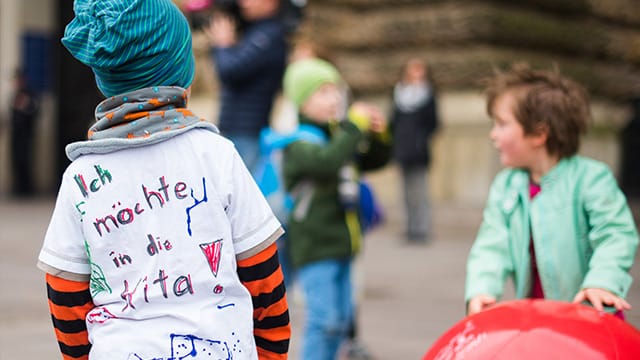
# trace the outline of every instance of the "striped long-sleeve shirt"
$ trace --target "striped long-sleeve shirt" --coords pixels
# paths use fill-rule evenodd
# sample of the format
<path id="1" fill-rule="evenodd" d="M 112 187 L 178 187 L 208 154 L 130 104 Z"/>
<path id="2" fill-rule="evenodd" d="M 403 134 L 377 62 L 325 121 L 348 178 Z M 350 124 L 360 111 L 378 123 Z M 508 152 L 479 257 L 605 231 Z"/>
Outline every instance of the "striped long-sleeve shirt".
<path id="1" fill-rule="evenodd" d="M 278 259 L 276 244 L 274 242 L 271 246 L 254 256 L 238 262 L 238 273 L 241 281 L 251 293 L 254 311 L 253 315 L 254 321 L 254 335 L 260 359 L 286 359 L 289 345 L 290 333 L 290 327 L 288 307 L 285 291 L 284 278 Z"/>
<path id="2" fill-rule="evenodd" d="M 48 274 L 46 274 L 47 290 L 51 315 L 55 332 L 62 355 L 64 360 L 73 359 L 87 359 L 91 346 L 88 339 L 88 335 L 85 320 L 87 313 L 94 307 L 89 288 L 89 282 L 81 282 L 68 280 Z"/>

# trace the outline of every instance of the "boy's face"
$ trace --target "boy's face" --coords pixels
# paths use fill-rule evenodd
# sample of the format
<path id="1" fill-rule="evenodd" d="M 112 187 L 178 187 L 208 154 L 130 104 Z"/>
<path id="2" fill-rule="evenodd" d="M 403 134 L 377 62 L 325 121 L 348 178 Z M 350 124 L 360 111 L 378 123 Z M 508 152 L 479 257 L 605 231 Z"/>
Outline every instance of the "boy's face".
<path id="1" fill-rule="evenodd" d="M 509 167 L 530 169 L 533 164 L 535 152 L 540 146 L 544 146 L 544 142 L 539 135 L 526 135 L 522 126 L 515 116 L 513 110 L 515 107 L 515 98 L 512 92 L 507 91 L 496 98 L 494 102 L 492 111 L 493 115 L 493 126 L 490 132 L 490 137 L 496 147 L 500 153 L 500 159 L 503 166 Z"/>
<path id="2" fill-rule="evenodd" d="M 407 65 L 405 76 L 406 82 L 411 83 L 418 83 L 422 81 L 426 78 L 426 68 L 423 62 L 416 60 L 411 60 Z"/>
<path id="3" fill-rule="evenodd" d="M 258 20 L 272 16 L 277 12 L 279 5 L 279 0 L 239 0 L 238 4 L 242 14 L 245 20 L 249 21 L 253 21 Z"/>
<path id="4" fill-rule="evenodd" d="M 300 110 L 303 115 L 319 123 L 325 123 L 339 118 L 339 115 L 342 109 L 342 92 L 337 84 L 329 83 L 325 83 L 318 88 L 305 102 L 302 106 Z"/>

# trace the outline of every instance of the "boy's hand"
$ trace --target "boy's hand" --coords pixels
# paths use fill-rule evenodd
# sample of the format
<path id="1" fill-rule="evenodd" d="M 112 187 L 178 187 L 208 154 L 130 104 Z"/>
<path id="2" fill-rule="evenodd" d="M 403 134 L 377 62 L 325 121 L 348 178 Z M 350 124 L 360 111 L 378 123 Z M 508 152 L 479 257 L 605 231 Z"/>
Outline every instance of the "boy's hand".
<path id="1" fill-rule="evenodd" d="M 371 117 L 368 109 L 368 105 L 364 103 L 360 102 L 355 102 L 349 109 L 347 115 L 348 120 L 358 127 L 361 132 L 367 132 L 371 127 Z"/>
<path id="2" fill-rule="evenodd" d="M 223 47 L 229 47 L 235 44 L 237 39 L 236 38 L 235 24 L 232 18 L 223 14 L 216 14 L 210 22 L 208 26 L 204 27 L 204 31 L 208 37 L 212 46 Z"/>
<path id="3" fill-rule="evenodd" d="M 387 122 L 381 110 L 376 106 L 372 104 L 361 102 L 355 102 L 349 109 L 348 116 L 350 120 L 356 124 L 363 132 L 368 131 L 375 133 L 384 133 L 387 129 Z"/>
<path id="4" fill-rule="evenodd" d="M 369 109 L 371 125 L 371 131 L 374 133 L 384 133 L 387 129 L 387 123 L 386 119 L 381 110 L 377 106 L 373 105 L 369 105 Z"/>
<path id="5" fill-rule="evenodd" d="M 487 307 L 496 303 L 496 298 L 492 296 L 488 295 L 478 295 L 471 299 L 468 303 L 467 315 L 472 315 L 481 311 L 487 308 Z"/>
<path id="6" fill-rule="evenodd" d="M 623 299 L 606 290 L 598 288 L 587 288 L 579 291 L 573 299 L 573 303 L 580 303 L 584 301 L 590 302 L 596 310 L 601 311 L 603 310 L 603 305 L 613 306 L 616 310 L 621 311 L 631 309 L 631 305 Z"/>

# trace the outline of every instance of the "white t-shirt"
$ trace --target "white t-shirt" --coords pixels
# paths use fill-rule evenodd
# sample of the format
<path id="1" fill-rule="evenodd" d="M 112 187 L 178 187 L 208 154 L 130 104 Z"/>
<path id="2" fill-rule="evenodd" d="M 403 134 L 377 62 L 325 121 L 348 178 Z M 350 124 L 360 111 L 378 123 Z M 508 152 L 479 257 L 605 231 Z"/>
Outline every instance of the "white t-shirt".
<path id="1" fill-rule="evenodd" d="M 236 255 L 264 248 L 280 234 L 281 228 L 231 142 L 208 130 L 195 129 L 157 144 L 122 150 L 103 155 L 84 155 L 73 162 L 65 172 L 53 215 L 39 257 L 39 266 L 49 272 L 61 271 L 87 275 L 95 307 L 86 318 L 91 348 L 90 359 L 176 359 L 191 353 L 188 359 L 257 359 L 253 331 L 253 308 L 250 294 L 239 280 L 236 270 Z"/>

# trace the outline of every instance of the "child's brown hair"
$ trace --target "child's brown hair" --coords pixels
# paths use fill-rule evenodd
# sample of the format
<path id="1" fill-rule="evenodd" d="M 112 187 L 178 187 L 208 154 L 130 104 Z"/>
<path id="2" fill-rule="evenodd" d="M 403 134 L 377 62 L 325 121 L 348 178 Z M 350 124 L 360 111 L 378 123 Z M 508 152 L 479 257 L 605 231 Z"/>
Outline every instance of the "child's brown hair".
<path id="1" fill-rule="evenodd" d="M 514 95 L 515 101 L 513 112 L 516 119 L 522 125 L 525 135 L 539 134 L 543 130 L 547 135 L 546 146 L 548 153 L 563 158 L 574 155 L 578 151 L 580 144 L 580 136 L 585 133 L 591 120 L 588 93 L 581 85 L 561 75 L 557 69 L 551 71 L 531 69 L 527 63 L 516 63 L 508 71 L 498 71 L 495 76 L 486 81 L 487 111 L 489 115 L 493 117 L 493 106 L 497 98 L 505 93 L 510 92 Z"/>

